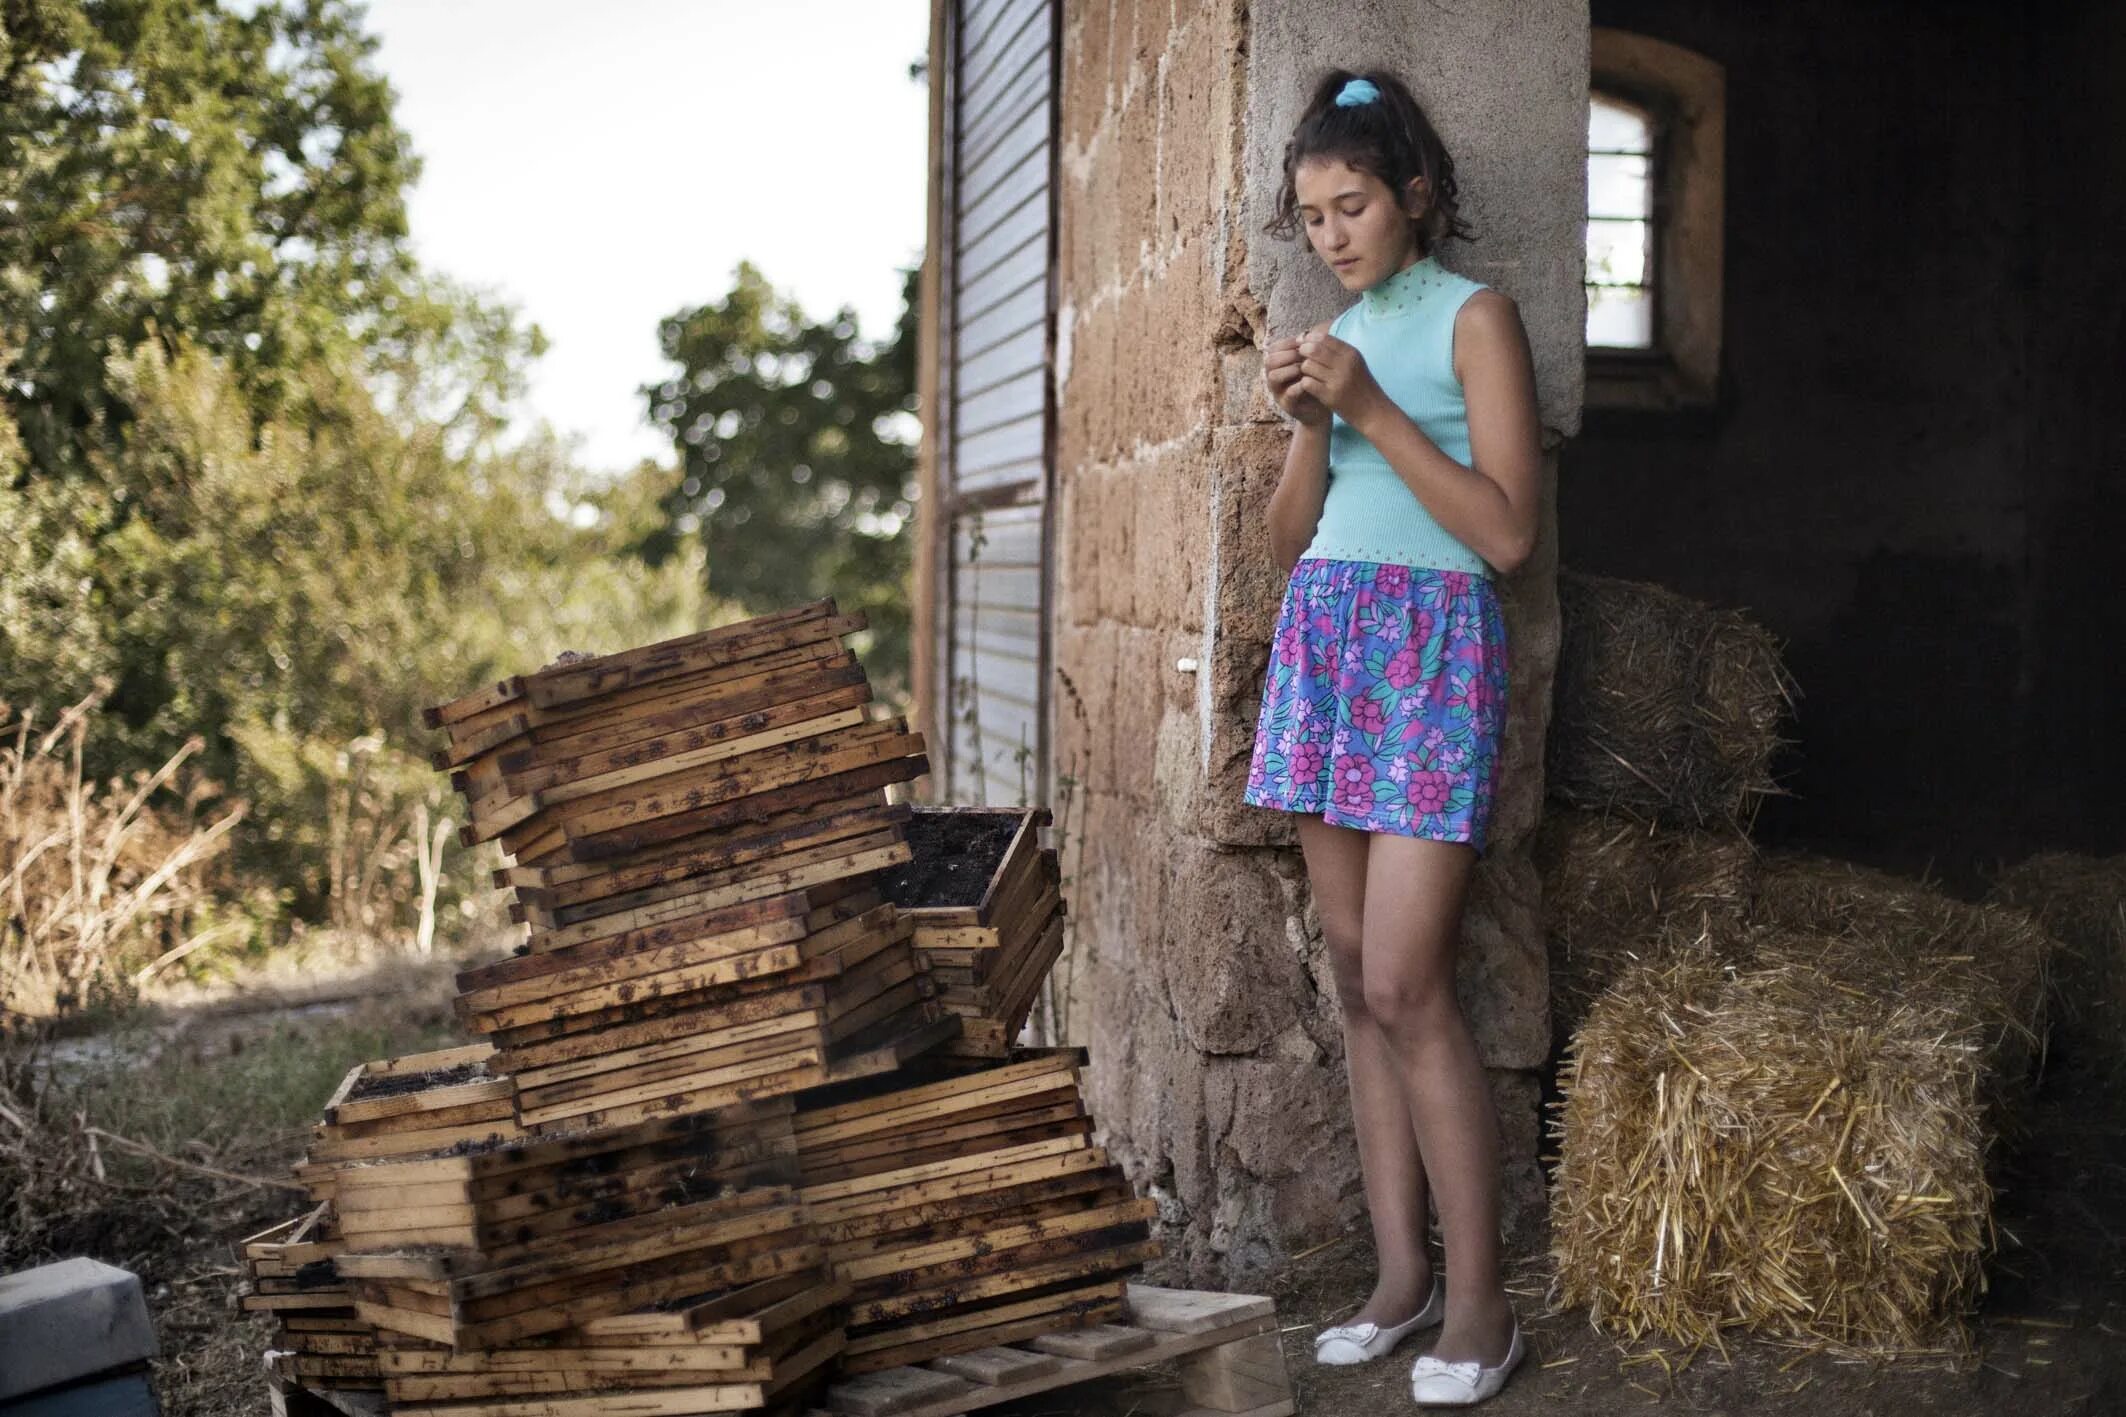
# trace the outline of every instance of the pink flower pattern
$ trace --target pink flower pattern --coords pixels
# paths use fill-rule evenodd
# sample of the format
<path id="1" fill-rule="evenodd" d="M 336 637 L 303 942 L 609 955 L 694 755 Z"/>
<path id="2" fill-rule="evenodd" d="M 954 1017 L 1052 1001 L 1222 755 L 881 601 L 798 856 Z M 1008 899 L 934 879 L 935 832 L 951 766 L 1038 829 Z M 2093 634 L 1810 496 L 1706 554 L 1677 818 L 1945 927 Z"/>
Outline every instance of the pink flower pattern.
<path id="1" fill-rule="evenodd" d="M 1311 813 L 1338 825 L 1472 844 L 1481 854 L 1494 805 L 1509 678 L 1509 654 L 1501 604 L 1489 577 L 1408 566 L 1307 559 L 1294 568 L 1275 633 L 1244 801 L 1259 807 Z"/>

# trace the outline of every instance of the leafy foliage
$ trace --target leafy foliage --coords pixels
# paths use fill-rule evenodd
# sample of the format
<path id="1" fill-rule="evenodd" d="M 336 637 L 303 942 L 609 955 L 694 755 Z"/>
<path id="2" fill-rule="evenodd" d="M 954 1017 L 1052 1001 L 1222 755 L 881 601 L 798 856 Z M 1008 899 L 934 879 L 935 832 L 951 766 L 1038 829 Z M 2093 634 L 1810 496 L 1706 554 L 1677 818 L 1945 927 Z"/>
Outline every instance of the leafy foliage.
<path id="1" fill-rule="evenodd" d="M 815 324 L 749 263 L 740 263 L 731 290 L 719 301 L 677 313 L 659 327 L 662 350 L 679 371 L 645 391 L 653 421 L 673 437 L 683 478 L 666 501 L 671 523 L 642 547 L 653 562 L 664 555 L 672 539 L 698 530 L 706 545 L 712 590 L 759 612 L 826 595 L 869 616 L 874 641 L 865 659 L 874 681 L 891 694 L 907 683 L 909 616 L 906 595 L 914 498 L 913 460 L 917 270 L 904 272 L 903 312 L 894 340 L 879 347 L 862 342 L 852 310 Z"/>
<path id="2" fill-rule="evenodd" d="M 0 703 L 69 704 L 112 685 L 81 769 L 87 782 L 150 772 L 197 737 L 193 766 L 250 808 L 216 888 L 270 937 L 299 920 L 385 935 L 480 895 L 470 859 L 448 851 L 441 893 L 433 889 L 434 841 L 447 838 L 447 784 L 427 766 L 418 709 L 567 649 L 608 650 L 689 630 L 712 618 L 698 540 L 671 536 L 656 567 L 633 553 L 659 527 L 676 477 L 652 465 L 606 480 L 586 476 L 551 438 L 503 439 L 542 337 L 511 310 L 418 271 L 406 251 L 402 192 L 417 170 L 355 6 L 336 0 L 226 8 L 196 0 L 0 0 L 0 546 Z"/>
<path id="3" fill-rule="evenodd" d="M 131 414 L 121 389 L 112 388 L 105 361 L 147 341 L 184 339 L 227 362 L 250 403 L 269 411 L 301 401 L 306 362 L 357 334 L 394 322 L 397 289 L 411 275 L 402 192 L 418 170 L 405 135 L 392 120 L 390 87 L 370 63 L 376 42 L 360 30 L 360 9 L 341 0 L 261 5 L 247 13 L 190 0 L 7 0 L 0 82 L 0 340 L 13 365 L 0 397 L 38 473 L 81 475 L 89 448 L 114 446 Z"/>

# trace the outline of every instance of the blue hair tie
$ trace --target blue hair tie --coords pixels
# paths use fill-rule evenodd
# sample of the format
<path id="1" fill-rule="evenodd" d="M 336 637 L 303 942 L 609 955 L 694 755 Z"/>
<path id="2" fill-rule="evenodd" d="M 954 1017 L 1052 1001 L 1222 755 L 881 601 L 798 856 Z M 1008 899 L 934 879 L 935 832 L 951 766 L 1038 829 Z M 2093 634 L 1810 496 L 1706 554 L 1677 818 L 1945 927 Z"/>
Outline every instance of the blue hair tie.
<path id="1" fill-rule="evenodd" d="M 1333 100 L 1335 105 L 1341 107 L 1354 107 L 1377 101 L 1381 95 L 1376 85 L 1364 78 L 1353 78 L 1346 83 Z"/>

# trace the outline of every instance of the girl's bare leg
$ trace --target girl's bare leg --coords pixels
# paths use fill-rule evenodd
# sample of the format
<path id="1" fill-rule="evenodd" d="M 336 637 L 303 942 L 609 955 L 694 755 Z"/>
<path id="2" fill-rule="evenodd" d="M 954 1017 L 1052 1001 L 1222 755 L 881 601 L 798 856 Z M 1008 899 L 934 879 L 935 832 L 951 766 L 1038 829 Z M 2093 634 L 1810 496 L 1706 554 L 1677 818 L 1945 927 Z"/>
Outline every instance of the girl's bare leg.
<path id="1" fill-rule="evenodd" d="M 1369 833 L 1302 816 L 1297 824 L 1334 974 L 1342 1019 L 1355 1128 L 1378 1264 L 1377 1286 L 1364 1307 L 1344 1322 L 1374 1322 L 1385 1327 L 1403 1323 L 1415 1315 L 1431 1292 L 1432 1272 L 1426 1246 L 1428 1189 L 1397 1055 L 1365 1007 L 1366 987 L 1361 966 Z"/>
<path id="2" fill-rule="evenodd" d="M 1495 1109 L 1477 1050 L 1457 998 L 1455 968 L 1463 910 L 1476 853 L 1465 845 L 1376 833 L 1369 842 L 1363 915 L 1362 967 L 1365 1008 L 1383 1038 L 1403 1086 L 1411 1124 L 1440 1216 L 1449 1281 L 1446 1320 L 1432 1352 L 1443 1361 L 1475 1360 L 1492 1367 L 1503 1361 L 1510 1345 L 1512 1315 L 1501 1277 L 1499 1218 L 1499 1147 Z"/>

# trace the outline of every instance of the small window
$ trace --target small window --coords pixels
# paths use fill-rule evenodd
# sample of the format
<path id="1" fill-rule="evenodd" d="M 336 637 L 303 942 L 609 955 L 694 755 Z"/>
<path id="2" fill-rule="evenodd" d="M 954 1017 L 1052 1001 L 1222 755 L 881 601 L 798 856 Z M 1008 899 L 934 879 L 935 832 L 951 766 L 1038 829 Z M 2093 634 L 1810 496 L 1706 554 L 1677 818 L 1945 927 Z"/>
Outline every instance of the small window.
<path id="1" fill-rule="evenodd" d="M 1724 71 L 1704 56 L 1645 35 L 1597 26 L 1591 31 L 1585 248 L 1587 406 L 1659 410 L 1711 403 L 1716 400 L 1722 339 L 1725 128 Z"/>
<path id="2" fill-rule="evenodd" d="M 1652 252 L 1656 241 L 1653 175 L 1654 131 L 1651 114 L 1628 101 L 1596 92 L 1589 106 L 1586 239 L 1587 343 L 1591 348 L 1649 350 L 1656 347 Z"/>

